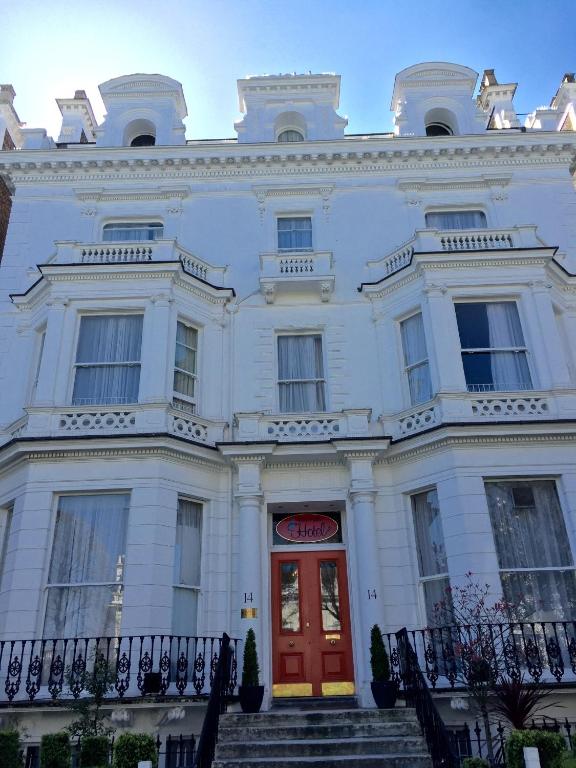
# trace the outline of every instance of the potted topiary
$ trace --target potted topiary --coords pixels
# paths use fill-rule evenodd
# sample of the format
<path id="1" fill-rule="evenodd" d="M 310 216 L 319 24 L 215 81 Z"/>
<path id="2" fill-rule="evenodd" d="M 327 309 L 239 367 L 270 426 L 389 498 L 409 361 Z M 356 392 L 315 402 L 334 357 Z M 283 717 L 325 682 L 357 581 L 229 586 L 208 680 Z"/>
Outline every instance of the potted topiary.
<path id="1" fill-rule="evenodd" d="M 371 683 L 371 689 L 376 704 L 379 709 L 394 708 L 397 696 L 397 687 L 396 683 L 390 680 L 390 669 L 388 656 L 385 647 L 381 631 L 378 625 L 374 625 L 371 631 L 370 660 L 373 680 Z"/>
<path id="2" fill-rule="evenodd" d="M 264 693 L 264 686 L 259 685 L 259 668 L 254 630 L 250 628 L 247 633 L 244 649 L 242 679 L 242 683 L 239 689 L 240 704 L 243 712 L 248 713 L 254 713 L 259 712 L 261 707 Z"/>

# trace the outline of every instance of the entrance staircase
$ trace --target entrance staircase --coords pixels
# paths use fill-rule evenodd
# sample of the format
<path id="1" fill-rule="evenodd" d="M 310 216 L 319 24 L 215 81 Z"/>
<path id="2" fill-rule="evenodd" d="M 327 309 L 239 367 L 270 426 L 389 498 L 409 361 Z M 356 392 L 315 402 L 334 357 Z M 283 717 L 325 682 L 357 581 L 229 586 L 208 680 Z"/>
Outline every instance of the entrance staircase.
<path id="1" fill-rule="evenodd" d="M 282 709 L 256 714 L 227 714 L 221 716 L 215 758 L 212 768 L 298 768 L 305 765 L 314 768 L 432 768 L 432 762 L 414 710 L 400 707 L 391 710 L 359 709 Z"/>

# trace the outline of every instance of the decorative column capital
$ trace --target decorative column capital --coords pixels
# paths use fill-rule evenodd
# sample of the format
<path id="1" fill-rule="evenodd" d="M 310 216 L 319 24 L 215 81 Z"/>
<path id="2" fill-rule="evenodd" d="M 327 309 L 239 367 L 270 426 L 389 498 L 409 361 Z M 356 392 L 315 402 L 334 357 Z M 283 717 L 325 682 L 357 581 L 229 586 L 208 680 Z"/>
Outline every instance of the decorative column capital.
<path id="1" fill-rule="evenodd" d="M 374 503 L 377 492 L 376 488 L 363 488 L 352 485 L 349 490 L 348 494 L 353 504 L 366 503 Z"/>

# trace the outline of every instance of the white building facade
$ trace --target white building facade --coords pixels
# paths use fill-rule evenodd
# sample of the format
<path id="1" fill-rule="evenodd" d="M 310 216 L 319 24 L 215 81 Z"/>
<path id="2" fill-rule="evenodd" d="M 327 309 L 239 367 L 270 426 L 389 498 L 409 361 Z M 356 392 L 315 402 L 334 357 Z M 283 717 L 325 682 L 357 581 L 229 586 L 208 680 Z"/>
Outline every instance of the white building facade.
<path id="1" fill-rule="evenodd" d="M 387 633 L 433 625 L 435 604 L 468 574 L 522 607 L 529 622 L 576 620 L 576 197 L 572 172 L 576 149 L 576 83 L 567 74 L 548 108 L 535 110 L 522 125 L 513 108 L 514 84 L 499 85 L 491 69 L 484 73 L 475 99 L 477 73 L 458 65 L 428 62 L 399 72 L 393 90 L 394 134 L 345 135 L 346 119 L 338 115 L 340 78 L 334 75 L 289 75 L 239 80 L 238 140 L 186 141 L 183 122 L 187 109 L 180 84 L 164 76 L 139 74 L 113 79 L 100 87 L 107 114 L 99 126 L 84 92 L 58 102 L 64 120 L 57 142 L 16 122 L 10 98 L 0 102 L 0 147 L 7 131 L 15 147 L 0 153 L 0 171 L 12 193 L 12 209 L 0 274 L 0 639 L 39 642 L 52 638 L 244 636 L 250 626 L 256 633 L 267 707 L 275 696 L 355 695 L 370 706 L 369 631 L 376 622 Z M 25 697 L 30 651 L 5 643 L 0 683 L 16 682 L 5 665 L 19 653 L 23 668 L 12 703 Z M 34 736 L 65 718 L 38 706 L 17 711 Z M 161 704 L 148 704 L 148 727 L 165 726 Z M 174 642 L 168 653 L 173 667 L 166 694 L 175 692 Z M 42 692 L 50 677 L 46 670 L 35 679 Z"/>

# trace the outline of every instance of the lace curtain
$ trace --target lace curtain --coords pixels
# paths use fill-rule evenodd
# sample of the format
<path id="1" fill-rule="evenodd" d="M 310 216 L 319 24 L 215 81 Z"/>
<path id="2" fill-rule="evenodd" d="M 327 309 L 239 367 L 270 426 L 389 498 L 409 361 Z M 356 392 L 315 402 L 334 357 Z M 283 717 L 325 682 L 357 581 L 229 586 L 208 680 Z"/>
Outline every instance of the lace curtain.
<path id="1" fill-rule="evenodd" d="M 420 578 L 425 579 L 422 583 L 427 620 L 430 626 L 443 623 L 451 605 L 450 595 L 447 590 L 449 586 L 448 569 L 443 531 L 436 489 L 412 496 L 413 517 L 417 548 L 417 553 Z M 435 607 L 444 602 L 447 607 L 444 611 Z"/>
<path id="2" fill-rule="evenodd" d="M 299 336 L 278 336 L 278 355 L 280 410 L 283 413 L 302 413 L 324 411 L 326 407 L 325 399 L 322 350 L 322 340 L 320 336 L 308 335 Z"/>
<path id="3" fill-rule="evenodd" d="M 198 593 L 201 581 L 201 547 L 202 505 L 191 501 L 180 499 L 178 505 L 174 559 L 173 622 L 173 632 L 177 635 L 192 636 L 196 634 L 197 618 Z"/>
<path id="4" fill-rule="evenodd" d="M 425 214 L 426 227 L 439 230 L 463 230 L 485 228 L 487 226 L 485 214 L 481 211 L 451 211 L 447 212 L 433 212 Z"/>
<path id="5" fill-rule="evenodd" d="M 401 323 L 401 331 L 406 371 L 408 377 L 411 403 L 413 405 L 431 400 L 432 390 L 422 315 L 419 313 L 409 318 Z"/>
<path id="6" fill-rule="evenodd" d="M 60 496 L 48 581 L 48 596 L 44 627 L 44 637 L 50 638 L 112 636 L 119 635 L 122 605 L 122 589 L 129 496 L 121 494 L 98 494 L 100 495 Z"/>
<path id="7" fill-rule="evenodd" d="M 119 223 L 117 224 L 105 225 L 103 231 L 103 240 L 107 242 L 117 242 L 128 241 L 133 242 L 154 240 L 163 237 L 163 225 L 159 224 L 145 224 L 131 223 L 125 224 Z"/>
<path id="8" fill-rule="evenodd" d="M 119 316 L 82 316 L 76 359 L 76 371 L 73 395 L 73 404 L 108 404 L 135 403 L 138 399 L 142 329 L 142 315 L 121 315 Z"/>
<path id="9" fill-rule="evenodd" d="M 524 341 L 516 304 L 512 302 L 490 302 L 485 305 L 487 314 L 489 334 L 489 343 L 491 348 L 515 348 L 524 347 Z M 525 352 L 521 351 L 492 352 L 490 361 L 494 390 L 525 390 L 531 388 L 531 379 Z"/>
<path id="10" fill-rule="evenodd" d="M 573 568 L 573 560 L 565 524 L 553 481 L 533 481 L 529 483 L 511 482 L 486 483 L 486 492 L 504 592 L 507 600 L 516 605 L 518 618 L 530 620 L 574 620 L 576 616 L 576 580 Z"/>

